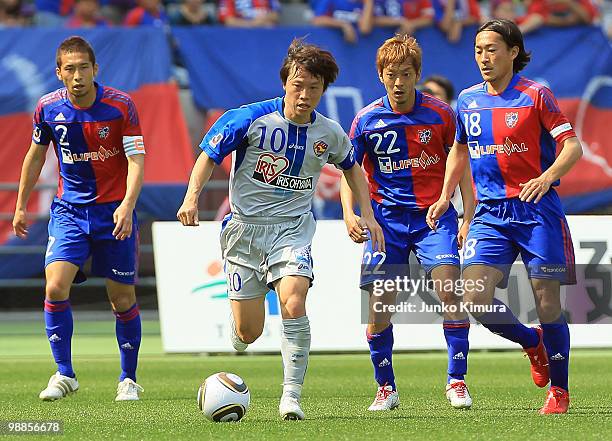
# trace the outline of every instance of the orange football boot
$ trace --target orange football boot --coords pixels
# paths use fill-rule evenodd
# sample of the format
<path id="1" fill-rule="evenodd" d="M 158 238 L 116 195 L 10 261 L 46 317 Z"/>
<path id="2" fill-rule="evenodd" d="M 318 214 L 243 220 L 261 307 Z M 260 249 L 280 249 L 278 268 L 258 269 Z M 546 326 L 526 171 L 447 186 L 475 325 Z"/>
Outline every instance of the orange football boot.
<path id="1" fill-rule="evenodd" d="M 538 334 L 539 338 L 538 345 L 532 348 L 524 349 L 524 351 L 530 360 L 531 366 L 531 373 L 534 383 L 539 387 L 544 387 L 548 384 L 550 379 L 548 358 L 545 347 L 543 343 L 543 332 L 542 327 L 538 326 L 534 328 Z"/>
<path id="2" fill-rule="evenodd" d="M 539 410 L 540 415 L 555 414 L 562 414 L 568 412 L 570 400 L 568 391 L 562 388 L 556 386 L 552 386 L 549 390 L 544 406 Z"/>

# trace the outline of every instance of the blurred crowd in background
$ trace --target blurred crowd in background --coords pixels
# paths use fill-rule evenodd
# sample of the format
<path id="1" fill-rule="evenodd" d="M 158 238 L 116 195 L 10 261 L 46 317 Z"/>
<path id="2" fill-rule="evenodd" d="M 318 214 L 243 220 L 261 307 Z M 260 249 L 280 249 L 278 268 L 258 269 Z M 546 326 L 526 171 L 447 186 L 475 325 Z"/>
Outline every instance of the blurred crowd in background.
<path id="1" fill-rule="evenodd" d="M 504 18 L 516 21 L 524 33 L 532 32 L 543 26 L 560 27 L 590 24 L 603 26 L 608 37 L 612 39 L 612 0 L 492 0 L 488 1 L 466 0 L 308 0 L 207 0 L 0 0 L 0 27 L 37 26 L 76 28 L 104 26 L 161 26 L 221 25 L 231 27 L 270 27 L 280 25 L 311 25 L 338 29 L 348 43 L 356 43 L 360 35 L 366 35 L 375 27 L 390 27 L 402 32 L 412 33 L 419 28 L 435 26 L 452 42 L 459 40 L 464 26 L 477 24 L 492 18 Z"/>

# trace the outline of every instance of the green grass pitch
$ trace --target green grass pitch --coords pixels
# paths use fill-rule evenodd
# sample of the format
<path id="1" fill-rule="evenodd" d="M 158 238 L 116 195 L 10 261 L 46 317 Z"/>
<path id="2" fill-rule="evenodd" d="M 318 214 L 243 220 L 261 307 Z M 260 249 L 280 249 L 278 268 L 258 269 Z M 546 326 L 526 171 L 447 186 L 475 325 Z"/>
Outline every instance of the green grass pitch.
<path id="1" fill-rule="evenodd" d="M 71 440 L 121 439 L 130 440 L 286 439 L 405 440 L 427 439 L 432 440 L 559 440 L 612 439 L 612 350 L 577 350 L 572 353 L 570 380 L 572 406 L 568 415 L 541 417 L 536 412 L 544 402 L 545 391 L 531 384 L 528 361 L 518 352 L 471 352 L 467 381 L 475 403 L 470 411 L 451 409 L 444 397 L 446 354 L 442 352 L 400 354 L 393 357 L 401 403 L 399 410 L 373 414 L 366 410 L 376 392 L 368 354 L 311 355 L 302 404 L 308 418 L 302 422 L 280 421 L 277 409 L 282 377 L 280 356 L 215 356 L 163 355 L 157 322 L 145 322 L 138 381 L 146 389 L 140 402 L 114 403 L 119 364 L 112 322 L 76 322 L 73 347 L 75 368 L 81 387 L 77 394 L 57 402 L 39 402 L 38 393 L 45 385 L 54 368 L 41 323 L 0 323 L 0 377 L 2 381 L 0 396 L 1 420 L 63 420 L 65 434 L 54 439 Z M 243 377 L 251 389 L 251 405 L 244 420 L 238 423 L 210 423 L 198 412 L 196 390 L 205 377 L 217 371 L 232 371 Z M 10 439 L 40 439 L 40 436 L 11 436 Z"/>

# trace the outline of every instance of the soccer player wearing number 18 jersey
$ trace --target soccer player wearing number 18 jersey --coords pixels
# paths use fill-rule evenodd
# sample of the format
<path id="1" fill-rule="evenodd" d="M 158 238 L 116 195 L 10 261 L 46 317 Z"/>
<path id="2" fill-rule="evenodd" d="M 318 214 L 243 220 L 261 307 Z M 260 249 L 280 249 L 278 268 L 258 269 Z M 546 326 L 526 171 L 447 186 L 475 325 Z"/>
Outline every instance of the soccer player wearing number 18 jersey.
<path id="1" fill-rule="evenodd" d="M 544 86 L 517 74 L 530 61 L 530 54 L 525 51 L 521 33 L 514 23 L 506 20 L 492 20 L 479 28 L 475 41 L 475 58 L 484 81 L 460 93 L 457 105 L 457 131 L 455 144 L 448 158 L 444 188 L 440 200 L 429 208 L 428 223 L 435 229 L 435 221 L 445 212 L 450 197 L 465 167 L 468 154 L 479 201 L 464 249 L 463 276 L 466 281 L 486 281 L 484 290 L 477 292 L 466 289 L 465 301 L 480 305 L 491 305 L 484 314 L 474 314 L 475 318 L 491 331 L 522 346 L 530 359 L 533 381 L 538 387 L 550 386 L 545 404 L 540 410 L 541 414 L 566 413 L 569 407 L 568 376 L 570 341 L 569 329 L 560 305 L 560 284 L 575 284 L 574 259 L 572 240 L 559 198 L 554 188 L 581 156 L 582 148 L 570 123 L 560 110 L 552 92 Z M 541 327 L 529 328 L 520 323 L 507 306 L 494 297 L 495 286 L 505 287 L 511 265 L 519 254 L 528 271 Z M 562 145 L 562 151 L 556 156 L 556 144 Z"/>

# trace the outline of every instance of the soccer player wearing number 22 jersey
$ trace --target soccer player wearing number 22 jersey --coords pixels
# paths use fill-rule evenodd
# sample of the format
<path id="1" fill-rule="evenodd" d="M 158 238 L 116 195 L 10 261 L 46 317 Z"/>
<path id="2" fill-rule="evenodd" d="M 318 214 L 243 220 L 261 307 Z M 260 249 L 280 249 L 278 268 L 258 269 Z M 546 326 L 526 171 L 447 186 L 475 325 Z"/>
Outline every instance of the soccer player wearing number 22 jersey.
<path id="1" fill-rule="evenodd" d="M 459 308 L 460 301 L 453 291 L 460 274 L 458 244 L 466 234 L 473 210 L 473 194 L 470 181 L 462 180 L 462 193 L 466 214 L 459 234 L 457 212 L 451 207 L 440 220 L 436 231 L 431 231 L 426 222 L 427 208 L 439 198 L 442 189 L 447 152 L 453 143 L 455 131 L 455 115 L 449 106 L 441 100 L 415 90 L 415 86 L 420 77 L 422 56 L 420 47 L 414 38 L 402 34 L 387 40 L 378 50 L 376 62 L 380 80 L 388 93 L 360 111 L 354 119 L 350 135 L 358 162 L 363 163 L 370 185 L 372 208 L 385 236 L 386 252 L 376 251 L 368 241 L 364 247 L 361 281 L 361 288 L 370 291 L 370 309 L 367 330 L 367 337 L 378 388 L 377 394 L 369 410 L 376 411 L 394 409 L 399 403 L 392 362 L 393 330 L 391 315 L 380 306 L 395 304 L 396 291 L 392 290 L 381 295 L 375 291 L 377 285 L 398 277 L 406 277 L 409 272 L 409 255 L 412 250 L 434 283 L 438 295 L 448 311 L 444 313 L 443 327 L 449 354 L 446 396 L 454 408 L 470 408 L 472 401 L 464 380 L 467 368 L 469 320 L 466 313 Z M 351 191 L 343 180 L 341 192 L 345 222 L 351 239 L 359 244 L 366 239 L 354 213 Z"/>
<path id="2" fill-rule="evenodd" d="M 463 252 L 464 262 L 463 276 L 466 281 L 486 281 L 484 291 L 466 290 L 464 301 L 489 306 L 484 314 L 474 314 L 475 318 L 492 332 L 521 345 L 530 358 L 533 382 L 540 387 L 550 386 L 541 414 L 566 413 L 569 407 L 568 376 L 570 340 L 569 329 L 560 304 L 560 284 L 575 284 L 573 244 L 559 198 L 554 188 L 582 155 L 582 148 L 570 123 L 560 110 L 552 92 L 544 86 L 518 75 L 531 58 L 525 50 L 521 33 L 512 21 L 493 19 L 480 27 L 475 38 L 475 58 L 484 81 L 460 93 L 457 105 L 457 131 L 455 144 L 448 158 L 444 187 L 440 200 L 430 207 L 427 220 L 432 228 L 448 206 L 448 201 L 469 159 L 479 201 Z M 519 253 L 528 272 L 541 325 L 535 328 L 529 328 L 520 323 L 507 306 L 493 296 L 495 287 L 506 287 L 510 267 Z M 556 144 L 563 146 L 560 154 L 556 157 Z"/>

